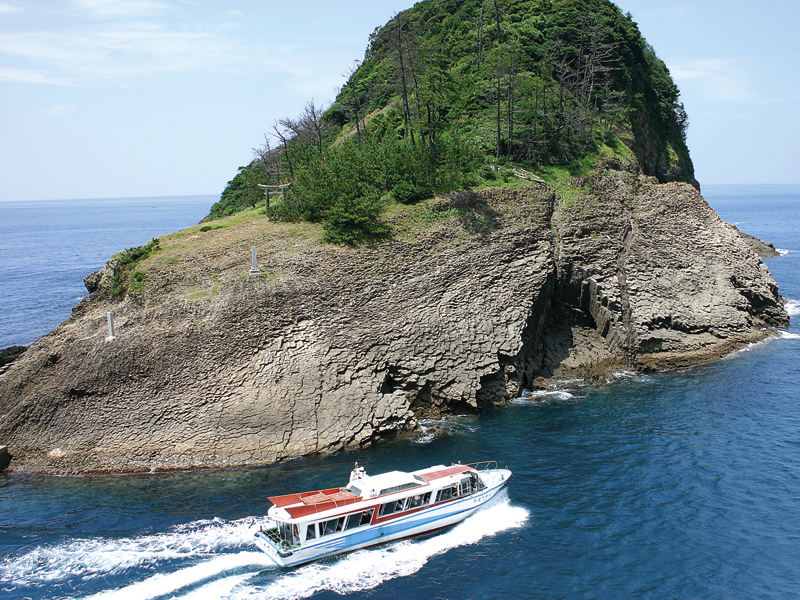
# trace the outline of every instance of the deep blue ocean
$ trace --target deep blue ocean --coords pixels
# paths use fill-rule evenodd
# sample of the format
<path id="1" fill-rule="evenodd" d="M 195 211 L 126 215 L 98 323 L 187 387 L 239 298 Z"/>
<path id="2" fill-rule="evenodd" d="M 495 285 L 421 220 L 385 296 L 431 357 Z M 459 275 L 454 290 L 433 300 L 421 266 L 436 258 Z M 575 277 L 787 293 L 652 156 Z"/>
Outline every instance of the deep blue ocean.
<path id="1" fill-rule="evenodd" d="M 705 186 L 704 195 L 723 218 L 783 249 L 783 257 L 765 260 L 788 302 L 793 321 L 780 338 L 749 347 L 714 364 L 667 374 L 627 377 L 604 387 L 567 389 L 517 402 L 479 417 L 459 417 L 439 422 L 448 435 L 393 442 L 360 451 L 306 459 L 266 467 L 117 476 L 51 477 L 11 472 L 0 476 L 0 598 L 178 598 L 182 599 L 365 598 L 483 599 L 488 598 L 601 599 L 786 599 L 800 596 L 800 307 L 800 186 Z M 515 473 L 505 493 L 491 506 L 444 533 L 367 550 L 286 571 L 274 567 L 250 542 L 267 509 L 269 495 L 344 485 L 355 459 L 371 473 L 493 458 Z M 0 203 L 0 247 L 6 259 L 0 277 L 2 316 L 0 346 L 30 342 L 68 316 L 71 306 L 84 294 L 81 277 L 100 267 L 112 253 L 202 219 L 214 198 L 46 203 Z"/>

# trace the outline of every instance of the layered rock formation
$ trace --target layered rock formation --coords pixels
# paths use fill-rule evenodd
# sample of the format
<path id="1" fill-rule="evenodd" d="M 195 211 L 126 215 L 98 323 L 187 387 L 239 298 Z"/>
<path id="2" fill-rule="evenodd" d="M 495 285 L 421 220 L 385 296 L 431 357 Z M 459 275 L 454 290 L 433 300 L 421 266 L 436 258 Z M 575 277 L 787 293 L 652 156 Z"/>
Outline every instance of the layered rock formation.
<path id="1" fill-rule="evenodd" d="M 617 369 L 657 369 L 711 360 L 769 334 L 769 329 L 789 322 L 776 286 L 766 268 L 733 227 L 721 221 L 689 184 L 659 184 L 632 171 L 607 171 L 575 183 L 574 194 L 562 198 L 543 186 L 455 194 L 394 214 L 395 239 L 358 250 L 321 244 L 317 226 L 248 221 L 231 228 L 163 240 L 161 250 L 142 264 L 144 291 L 130 291 L 123 300 L 110 297 L 98 277 L 95 291 L 76 307 L 71 318 L 36 343 L 0 377 L 0 442 L 10 446 L 18 468 L 52 471 L 130 470 L 259 463 L 365 444 L 415 426 L 419 417 L 497 405 L 552 376 L 599 378 Z M 262 276 L 248 276 L 250 245 L 257 245 Z M 107 342 L 106 313 L 116 314 L 117 338 Z"/>

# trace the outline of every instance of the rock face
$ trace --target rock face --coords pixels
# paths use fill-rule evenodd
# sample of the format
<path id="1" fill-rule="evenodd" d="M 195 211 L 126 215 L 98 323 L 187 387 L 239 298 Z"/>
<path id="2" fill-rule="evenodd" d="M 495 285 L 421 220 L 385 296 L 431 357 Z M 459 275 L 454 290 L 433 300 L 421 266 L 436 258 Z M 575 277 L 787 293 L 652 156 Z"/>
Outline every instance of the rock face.
<path id="1" fill-rule="evenodd" d="M 110 298 L 97 277 L 96 291 L 75 307 L 71 318 L 35 344 L 0 377 L 0 439 L 11 447 L 17 468 L 52 471 L 132 470 L 260 463 L 370 443 L 415 425 L 420 416 L 481 409 L 515 396 L 542 377 L 598 377 L 617 369 L 656 369 L 711 360 L 769 334 L 765 329 L 789 323 L 776 286 L 768 271 L 732 226 L 724 224 L 689 184 L 657 184 L 630 171 L 608 171 L 576 183 L 574 198 L 557 197 L 546 187 L 498 189 L 456 194 L 394 214 L 395 239 L 359 250 L 320 244 L 317 226 L 248 221 L 231 228 L 163 240 L 160 251 L 136 268 L 147 272 L 142 291 L 129 291 L 124 300 Z M 251 244 L 257 246 L 262 276 L 248 276 Z M 117 339 L 106 342 L 106 312 L 115 311 Z"/>
<path id="2" fill-rule="evenodd" d="M 770 258 L 779 257 L 780 253 L 776 249 L 772 243 L 769 243 L 744 232 L 740 231 L 734 226 L 738 233 L 757 255 L 762 258 Z"/>
<path id="3" fill-rule="evenodd" d="M 4 372 L 9 367 L 11 363 L 18 359 L 27 350 L 27 346 L 11 346 L 6 348 L 0 349 L 0 373 Z"/>

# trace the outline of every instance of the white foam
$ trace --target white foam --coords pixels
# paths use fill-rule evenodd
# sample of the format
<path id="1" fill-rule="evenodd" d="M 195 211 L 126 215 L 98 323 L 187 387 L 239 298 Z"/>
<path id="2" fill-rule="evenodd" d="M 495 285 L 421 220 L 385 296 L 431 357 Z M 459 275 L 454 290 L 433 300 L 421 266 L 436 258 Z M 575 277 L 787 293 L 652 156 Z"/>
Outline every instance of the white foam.
<path id="1" fill-rule="evenodd" d="M 782 339 L 789 339 L 793 340 L 800 339 L 800 334 L 783 331 L 782 330 L 780 337 Z"/>
<path id="2" fill-rule="evenodd" d="M 198 521 L 173 528 L 170 532 L 148 536 L 117 539 L 82 539 L 72 540 L 50 547 L 40 547 L 18 557 L 4 559 L 0 566 L 0 582 L 26 586 L 35 586 L 78 577 L 90 579 L 103 575 L 112 574 L 134 567 L 145 565 L 156 565 L 162 561 L 206 556 L 223 549 L 237 548 L 251 543 L 255 532 L 263 524 L 267 523 L 268 519 L 252 517 L 229 522 L 218 519 Z"/>
<path id="3" fill-rule="evenodd" d="M 800 315 L 800 302 L 796 300 L 788 300 L 785 305 L 785 308 L 790 317 Z"/>
<path id="4" fill-rule="evenodd" d="M 611 374 L 611 381 L 615 380 L 626 379 L 631 379 L 635 377 L 639 377 L 641 375 L 637 372 L 632 370 L 622 370 L 620 371 L 616 371 Z"/>
<path id="5" fill-rule="evenodd" d="M 776 251 L 782 256 L 784 256 L 790 253 L 792 250 L 777 248 L 776 247 Z"/>
<path id="6" fill-rule="evenodd" d="M 526 391 L 522 397 L 511 400 L 510 403 L 521 404 L 537 404 L 552 400 L 565 401 L 569 400 L 575 397 L 573 394 L 565 390 L 554 389 L 556 390 L 546 390 Z"/>
<path id="7" fill-rule="evenodd" d="M 239 553 L 219 556 L 172 573 L 158 574 L 135 584 L 118 589 L 105 591 L 87 598 L 86 600 L 127 600 L 133 598 L 140 600 L 147 600 L 166 595 L 214 578 L 225 572 L 250 566 L 267 567 L 274 564 L 263 552 L 241 552 Z M 257 572 L 244 575 L 238 575 L 214 581 L 200 589 L 190 593 L 187 597 L 204 598 L 221 597 L 208 592 L 218 593 L 224 588 L 229 591 Z"/>
<path id="8" fill-rule="evenodd" d="M 321 591 L 329 591 L 343 595 L 374 588 L 386 581 L 413 574 L 423 568 L 430 558 L 456 547 L 478 543 L 482 539 L 512 528 L 522 527 L 530 514 L 525 508 L 512 506 L 505 496 L 491 506 L 481 510 L 451 530 L 421 541 L 403 541 L 380 548 L 355 552 L 330 564 L 314 563 L 281 575 L 269 585 L 259 586 L 247 582 L 232 590 L 226 597 L 233 600 L 248 599 L 265 599 L 297 600 L 309 597 Z"/>
<path id="9" fill-rule="evenodd" d="M 253 572 L 242 575 L 236 575 L 213 581 L 186 594 L 181 596 L 175 596 L 176 600 L 207 600 L 225 598 L 229 597 L 235 588 L 254 576 L 257 572 Z"/>
<path id="10" fill-rule="evenodd" d="M 757 348 L 764 346 L 772 342 L 781 337 L 780 335 L 771 335 L 760 341 L 752 342 L 743 347 L 728 354 L 722 357 L 721 360 L 730 360 L 735 358 L 744 353 L 750 352 Z"/>

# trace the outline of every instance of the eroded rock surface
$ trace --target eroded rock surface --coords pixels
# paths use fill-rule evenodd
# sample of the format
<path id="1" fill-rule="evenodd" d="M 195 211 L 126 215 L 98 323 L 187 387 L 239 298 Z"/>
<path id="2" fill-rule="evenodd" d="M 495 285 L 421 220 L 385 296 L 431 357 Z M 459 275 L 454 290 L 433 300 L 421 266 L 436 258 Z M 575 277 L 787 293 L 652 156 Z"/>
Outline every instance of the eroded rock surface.
<path id="1" fill-rule="evenodd" d="M 131 290 L 123 300 L 109 296 L 100 277 L 90 279 L 96 291 L 74 308 L 72 317 L 34 345 L 0 377 L 0 440 L 11 448 L 17 468 L 52 471 L 128 470 L 259 463 L 366 444 L 414 426 L 421 416 L 482 408 L 506 401 L 545 376 L 597 377 L 617 368 L 653 369 L 711 360 L 768 334 L 766 329 L 789 322 L 773 279 L 733 227 L 721 221 L 694 188 L 685 184 L 658 185 L 634 172 L 618 171 L 592 176 L 567 200 L 542 187 L 491 190 L 450 195 L 394 217 L 396 239 L 359 250 L 321 244 L 316 226 L 249 221 L 228 229 L 163 240 L 161 250 L 136 268 L 146 272 L 143 290 Z M 251 244 L 257 246 L 262 276 L 248 276 Z M 107 342 L 106 313 L 114 310 L 118 338 Z"/>

